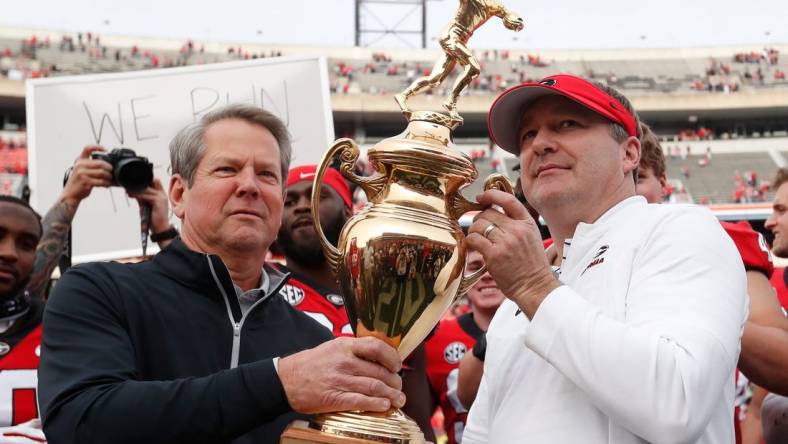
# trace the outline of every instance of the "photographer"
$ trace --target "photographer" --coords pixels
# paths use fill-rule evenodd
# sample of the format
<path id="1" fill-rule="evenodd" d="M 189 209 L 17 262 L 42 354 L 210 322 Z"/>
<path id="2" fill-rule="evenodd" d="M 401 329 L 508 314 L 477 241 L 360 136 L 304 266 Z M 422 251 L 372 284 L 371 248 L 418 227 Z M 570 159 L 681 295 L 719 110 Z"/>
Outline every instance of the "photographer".
<path id="1" fill-rule="evenodd" d="M 21 442 L 26 436 L 39 443 L 43 437 L 37 417 L 36 399 L 37 371 L 39 357 L 36 351 L 40 346 L 43 308 L 50 277 L 63 252 L 72 220 L 82 200 L 89 196 L 94 187 L 109 187 L 112 181 L 112 166 L 106 162 L 89 158 L 91 153 L 103 150 L 100 146 L 91 145 L 84 148 L 73 166 L 61 195 L 43 219 L 24 201 L 8 197 L 0 200 L 0 339 L 0 371 L 13 371 L 14 378 L 0 378 L 0 394 L 10 405 L 0 404 L 0 411 L 7 413 L 0 415 L 0 444 L 7 442 Z M 167 198 L 159 181 L 154 180 L 152 185 L 142 192 L 129 195 L 140 202 L 151 206 L 151 225 L 153 233 L 167 232 L 169 228 Z M 12 396 L 14 391 L 28 391 L 34 396 Z M 168 239 L 158 243 L 162 248 L 172 240 Z"/>
<path id="2" fill-rule="evenodd" d="M 37 248 L 36 259 L 28 290 L 30 294 L 43 300 L 51 274 L 63 252 L 72 221 L 82 200 L 90 195 L 94 187 L 108 187 L 112 185 L 113 171 L 112 165 L 104 160 L 91 159 L 91 154 L 103 152 L 104 148 L 99 145 L 86 145 L 70 170 L 62 193 L 42 221 L 43 235 Z M 140 205 L 146 204 L 151 206 L 151 225 L 152 240 L 156 241 L 156 235 L 170 231 L 167 196 L 159 180 L 154 178 L 152 185 L 140 193 L 129 193 L 129 196 L 136 199 Z M 162 249 L 169 244 L 174 236 L 169 237 L 165 235 L 166 239 L 157 242 Z"/>

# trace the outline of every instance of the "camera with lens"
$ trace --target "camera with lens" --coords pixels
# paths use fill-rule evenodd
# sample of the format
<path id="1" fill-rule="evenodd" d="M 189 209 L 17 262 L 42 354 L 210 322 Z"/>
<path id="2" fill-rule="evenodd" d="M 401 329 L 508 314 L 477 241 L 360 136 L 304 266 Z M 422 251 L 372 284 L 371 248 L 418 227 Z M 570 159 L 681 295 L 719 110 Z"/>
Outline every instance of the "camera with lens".
<path id="1" fill-rule="evenodd" d="M 146 157 L 138 156 L 134 150 L 126 148 L 116 148 L 108 152 L 95 152 L 91 153 L 91 159 L 105 161 L 111 164 L 113 169 L 113 175 L 112 186 L 120 186 L 126 189 L 127 192 L 140 192 L 151 186 L 153 179 L 153 165 Z"/>

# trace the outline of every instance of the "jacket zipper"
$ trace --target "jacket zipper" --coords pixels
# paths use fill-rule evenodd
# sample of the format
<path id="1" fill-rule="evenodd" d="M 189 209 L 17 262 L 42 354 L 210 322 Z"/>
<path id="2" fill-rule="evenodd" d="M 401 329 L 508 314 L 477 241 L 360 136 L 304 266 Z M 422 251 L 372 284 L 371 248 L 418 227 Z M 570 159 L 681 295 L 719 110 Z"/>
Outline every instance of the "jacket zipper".
<path id="1" fill-rule="evenodd" d="M 255 307 L 267 299 L 274 292 L 270 291 L 256 302 L 242 315 L 240 322 L 236 322 L 233 316 L 229 298 L 221 284 L 209 255 L 206 255 L 213 278 L 223 297 L 227 311 L 228 317 L 233 329 L 233 334 L 230 369 L 238 367 L 241 338 L 241 333 L 242 327 L 249 313 L 253 311 Z"/>

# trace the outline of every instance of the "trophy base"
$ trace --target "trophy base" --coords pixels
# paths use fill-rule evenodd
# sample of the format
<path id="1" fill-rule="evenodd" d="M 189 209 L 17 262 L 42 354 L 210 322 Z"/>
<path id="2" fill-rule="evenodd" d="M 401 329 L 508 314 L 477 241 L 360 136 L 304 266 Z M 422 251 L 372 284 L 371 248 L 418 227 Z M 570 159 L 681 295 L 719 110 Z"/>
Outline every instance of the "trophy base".
<path id="1" fill-rule="evenodd" d="M 298 420 L 290 424 L 280 437 L 280 444 L 377 444 L 379 443 L 367 440 L 331 435 L 317 430 L 311 429 L 306 421 Z"/>
<path id="2" fill-rule="evenodd" d="M 364 412 L 344 412 L 323 414 L 317 416 L 309 422 L 309 427 L 319 431 L 323 435 L 346 438 L 367 442 L 399 444 L 425 444 L 424 436 L 417 424 L 398 409 L 392 409 L 384 413 Z M 354 441 L 341 441 L 345 442 L 356 442 Z"/>

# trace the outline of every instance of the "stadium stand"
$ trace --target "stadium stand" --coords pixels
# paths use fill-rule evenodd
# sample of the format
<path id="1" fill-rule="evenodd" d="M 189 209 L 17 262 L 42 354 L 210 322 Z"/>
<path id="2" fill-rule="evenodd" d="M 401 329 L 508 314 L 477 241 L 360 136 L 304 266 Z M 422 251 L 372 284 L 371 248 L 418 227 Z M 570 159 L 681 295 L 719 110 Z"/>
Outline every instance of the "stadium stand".
<path id="1" fill-rule="evenodd" d="M 457 147 L 474 159 L 482 179 L 495 171 L 511 174 L 512 158 L 505 153 L 488 147 L 484 115 L 494 94 L 512 85 L 558 72 L 579 74 L 614 86 L 632 98 L 637 108 L 661 137 L 668 157 L 668 176 L 676 191 L 675 197 L 702 203 L 758 201 L 771 198 L 767 183 L 747 184 L 735 178 L 753 170 L 758 178 L 769 179 L 778 166 L 785 166 L 781 152 L 788 151 L 788 126 L 783 116 L 788 115 L 788 82 L 784 74 L 788 70 L 787 47 L 776 46 L 765 48 L 700 48 L 678 49 L 555 51 L 478 50 L 477 55 L 483 67 L 483 75 L 473 82 L 460 107 L 468 110 L 466 124 L 458 133 Z M 3 119 L 3 98 L 23 99 L 25 78 L 152 69 L 288 55 L 327 55 L 337 134 L 353 136 L 367 148 L 383 137 L 393 135 L 402 122 L 389 96 L 431 70 L 435 50 L 392 50 L 385 52 L 361 48 L 303 48 L 151 39 L 6 28 L 0 30 L 0 124 L 10 129 L 19 125 Z M 22 131 L 0 133 L 0 173 L 24 176 L 27 170 L 26 149 Z M 481 179 L 463 192 L 471 198 L 483 187 Z M 451 79 L 431 95 L 445 94 Z M 769 137 L 773 143 L 767 146 L 756 139 Z M 353 116 L 364 115 L 362 128 L 353 122 L 359 119 Z M 691 144 L 691 155 L 682 159 L 681 154 Z M 428 95 L 420 104 L 438 102 Z M 736 139 L 732 149 L 725 139 Z M 713 160 L 707 159 L 706 150 L 713 152 Z M 774 112 L 773 120 L 761 118 Z M 11 111 L 22 102 L 12 102 Z M 741 121 L 750 123 L 741 129 Z"/>
<path id="2" fill-rule="evenodd" d="M 768 182 L 774 175 L 778 167 L 773 158 L 767 152 L 752 152 L 748 153 L 721 153 L 713 155 L 712 161 L 707 161 L 706 155 L 692 155 L 685 158 L 667 156 L 666 163 L 669 178 L 675 183 L 680 182 L 691 196 L 694 201 L 708 204 L 725 202 L 744 203 L 769 201 L 774 197 Z M 754 177 L 754 180 L 748 180 L 747 176 Z"/>

